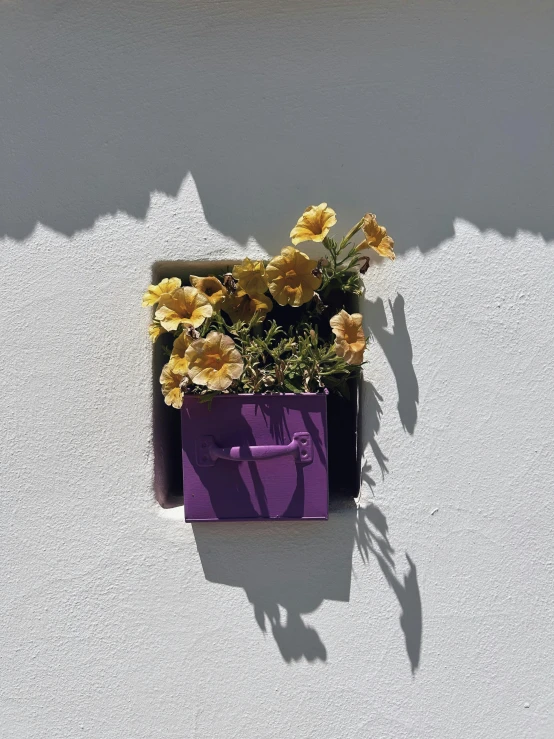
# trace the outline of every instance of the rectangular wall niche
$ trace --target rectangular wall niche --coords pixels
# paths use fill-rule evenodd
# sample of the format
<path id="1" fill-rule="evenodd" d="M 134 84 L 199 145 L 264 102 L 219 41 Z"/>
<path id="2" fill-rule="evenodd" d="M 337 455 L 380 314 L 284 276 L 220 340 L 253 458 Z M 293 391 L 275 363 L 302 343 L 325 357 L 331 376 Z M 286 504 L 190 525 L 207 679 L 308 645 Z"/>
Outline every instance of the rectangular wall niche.
<path id="1" fill-rule="evenodd" d="M 167 508 L 183 505 L 183 496 L 180 417 L 179 411 L 165 405 L 160 388 L 159 379 L 163 365 L 167 360 L 162 336 L 154 345 L 152 363 L 154 490 L 156 499 L 162 507 Z M 359 382 L 352 381 L 349 388 L 350 394 L 349 401 L 337 395 L 329 395 L 328 401 L 329 493 L 331 502 L 335 499 L 346 499 L 358 496 L 360 482 L 361 454 L 358 431 L 361 421 L 358 410 L 361 406 Z M 232 263 L 216 261 L 158 261 L 152 265 L 152 283 L 156 284 L 164 278 L 179 277 L 184 285 L 189 285 L 189 275 L 204 276 L 210 274 L 221 275 L 232 269 Z M 349 310 L 355 311 L 358 307 L 353 303 Z"/>

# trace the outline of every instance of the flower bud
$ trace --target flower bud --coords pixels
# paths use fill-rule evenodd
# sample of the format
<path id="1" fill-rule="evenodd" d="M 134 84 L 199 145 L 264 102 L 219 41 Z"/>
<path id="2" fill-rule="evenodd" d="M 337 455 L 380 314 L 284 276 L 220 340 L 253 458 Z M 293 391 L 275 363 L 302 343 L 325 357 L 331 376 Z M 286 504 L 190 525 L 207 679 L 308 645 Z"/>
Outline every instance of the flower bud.
<path id="1" fill-rule="evenodd" d="M 194 327 L 190 326 L 187 326 L 185 330 L 185 334 L 189 337 L 194 340 L 200 338 L 200 334 Z"/>
<path id="2" fill-rule="evenodd" d="M 233 276 L 231 272 L 224 274 L 222 281 L 224 286 L 230 294 L 234 294 L 237 289 L 237 280 Z"/>
<path id="3" fill-rule="evenodd" d="M 314 305 L 315 312 L 318 314 L 322 314 L 328 306 L 323 303 L 323 302 L 321 298 L 317 292 L 315 292 L 313 297 Z"/>

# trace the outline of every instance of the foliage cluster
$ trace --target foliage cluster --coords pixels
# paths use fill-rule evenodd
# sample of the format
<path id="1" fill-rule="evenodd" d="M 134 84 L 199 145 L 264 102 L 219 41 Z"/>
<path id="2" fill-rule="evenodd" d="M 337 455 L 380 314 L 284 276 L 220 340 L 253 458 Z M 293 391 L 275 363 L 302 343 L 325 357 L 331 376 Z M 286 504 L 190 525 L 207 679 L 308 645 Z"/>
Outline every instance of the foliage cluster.
<path id="1" fill-rule="evenodd" d="M 169 357 L 160 379 L 166 403 L 180 409 L 184 392 L 211 398 L 214 393 L 266 393 L 335 391 L 347 393 L 348 380 L 359 374 L 367 341 L 360 313 L 349 313 L 352 296 L 362 294 L 361 275 L 368 271 L 370 261 L 364 250 L 372 249 L 381 256 L 394 260 L 393 241 L 369 212 L 338 242 L 328 234 L 336 222 L 335 212 L 323 203 L 306 209 L 289 235 L 293 245 L 305 241 L 321 242 L 326 254 L 316 261 L 293 246 L 284 247 L 280 254 L 267 262 L 246 258 L 223 275 L 190 276 L 190 285 L 183 287 L 179 278 L 166 278 L 156 285 L 150 285 L 143 298 L 143 306 L 154 306 L 154 318 L 149 330 L 152 341 L 163 341 Z M 361 230 L 365 239 L 355 246 L 352 240 Z"/>

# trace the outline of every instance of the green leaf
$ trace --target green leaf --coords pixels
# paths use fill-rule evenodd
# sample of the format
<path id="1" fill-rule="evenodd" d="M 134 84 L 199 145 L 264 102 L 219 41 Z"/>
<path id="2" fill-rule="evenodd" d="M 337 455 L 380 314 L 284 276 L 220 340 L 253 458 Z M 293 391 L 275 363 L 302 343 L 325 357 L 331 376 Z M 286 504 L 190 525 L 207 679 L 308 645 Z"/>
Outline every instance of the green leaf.
<path id="1" fill-rule="evenodd" d="M 286 388 L 297 394 L 301 393 L 302 391 L 303 390 L 299 389 L 293 385 L 290 381 L 285 378 L 283 383 Z"/>

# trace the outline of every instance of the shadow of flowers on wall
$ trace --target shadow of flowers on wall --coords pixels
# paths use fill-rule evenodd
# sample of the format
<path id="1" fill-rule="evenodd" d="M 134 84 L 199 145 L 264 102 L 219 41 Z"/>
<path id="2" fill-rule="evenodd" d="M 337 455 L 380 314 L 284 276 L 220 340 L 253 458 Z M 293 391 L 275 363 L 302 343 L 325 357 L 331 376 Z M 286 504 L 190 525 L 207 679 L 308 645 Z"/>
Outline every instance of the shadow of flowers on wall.
<path id="1" fill-rule="evenodd" d="M 413 366 L 413 351 L 406 321 L 404 297 L 399 293 L 393 301 L 388 300 L 393 322 L 391 330 L 387 330 L 388 324 L 383 300 L 380 298 L 375 301 L 363 301 L 364 323 L 369 329 L 372 336 L 382 349 L 395 378 L 398 394 L 397 408 L 402 426 L 409 434 L 413 435 L 417 421 L 417 408 L 419 401 L 419 390 L 417 378 Z M 377 394 L 376 400 L 382 400 Z"/>
<path id="2" fill-rule="evenodd" d="M 317 630 L 305 621 L 306 616 L 316 611 L 325 600 L 349 602 L 353 552 L 357 551 L 365 565 L 376 562 L 400 605 L 400 624 L 412 673 L 419 668 L 423 628 L 421 600 L 416 565 L 406 552 L 407 572 L 401 572 L 390 540 L 387 520 L 381 509 L 374 503 L 359 507 L 352 497 L 346 500 L 332 497 L 328 522 L 228 523 L 223 527 L 203 524 L 192 524 L 205 577 L 209 581 L 242 588 L 253 607 L 256 622 L 264 634 L 271 633 L 285 661 L 326 661 L 327 649 Z M 418 384 L 412 363 L 413 353 L 406 322 L 404 298 L 399 294 L 389 305 L 394 323 L 389 331 L 383 301 L 364 302 L 363 309 L 374 338 L 381 347 L 394 375 L 398 391 L 398 411 L 402 425 L 411 434 L 417 422 Z M 378 464 L 382 477 L 388 472 L 388 459 L 377 442 L 381 422 L 383 398 L 372 384 L 366 381 L 361 386 L 360 437 L 370 448 Z M 369 465 L 360 464 L 360 477 L 372 490 L 376 484 Z M 358 457 L 362 459 L 364 450 L 360 449 Z"/>
<path id="3" fill-rule="evenodd" d="M 318 609 L 325 600 L 348 602 L 350 598 L 352 555 L 355 547 L 367 565 L 373 556 L 398 600 L 401 610 L 400 620 L 412 673 L 419 666 L 422 632 L 422 609 L 415 565 L 407 554 L 409 569 L 402 582 L 396 571 L 395 552 L 389 540 L 387 518 L 375 504 L 359 508 L 352 501 L 334 506 L 328 522 L 298 523 L 228 523 L 225 528 L 193 523 L 195 538 L 206 580 L 243 589 L 254 610 L 255 619 L 262 632 L 272 634 L 283 658 L 287 662 L 305 659 L 310 662 L 327 660 L 327 650 L 319 633 L 303 619 Z"/>
<path id="4" fill-rule="evenodd" d="M 371 555 L 375 558 L 385 578 L 398 600 L 401 609 L 400 624 L 404 634 L 407 653 L 413 674 L 419 666 L 422 636 L 422 608 L 416 566 L 408 554 L 405 555 L 409 566 L 408 573 L 404 575 L 403 580 L 397 575 L 394 556 L 395 552 L 389 540 L 387 519 L 375 504 L 359 509 L 356 524 L 356 545 L 364 562 L 368 563 Z"/>

